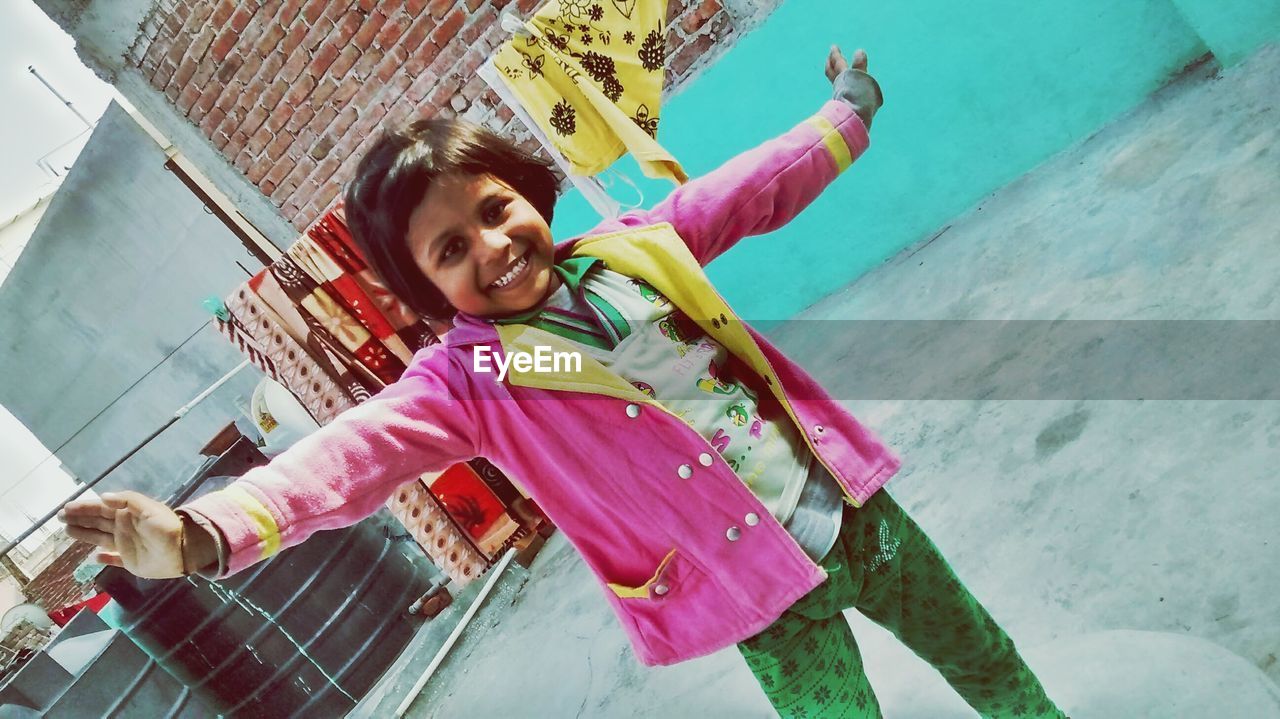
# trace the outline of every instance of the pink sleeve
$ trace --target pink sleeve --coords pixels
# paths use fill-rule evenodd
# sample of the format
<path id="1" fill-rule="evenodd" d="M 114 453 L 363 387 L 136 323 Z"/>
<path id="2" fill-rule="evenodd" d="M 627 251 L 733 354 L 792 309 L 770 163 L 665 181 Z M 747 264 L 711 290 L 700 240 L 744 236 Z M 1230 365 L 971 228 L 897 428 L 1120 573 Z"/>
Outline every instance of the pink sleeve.
<path id="1" fill-rule="evenodd" d="M 631 212 L 595 227 L 590 235 L 670 221 L 701 265 L 706 265 L 744 237 L 770 232 L 787 223 L 819 195 L 821 191 L 868 148 L 869 140 L 866 128 L 848 103 L 834 99 L 825 103 L 819 112 L 788 132 L 734 158 L 717 169 L 675 189 L 653 209 Z"/>
<path id="2" fill-rule="evenodd" d="M 301 543 L 317 530 L 349 526 L 378 510 L 399 486 L 427 472 L 438 471 L 481 454 L 469 402 L 458 400 L 467 396 L 446 381 L 450 374 L 445 352 L 432 350 L 424 362 L 415 361 L 402 378 L 368 401 L 342 413 L 336 420 L 300 441 L 263 467 L 255 468 L 224 489 L 200 497 L 180 509 L 203 518 L 219 530 L 225 541 L 226 561 L 219 573 L 231 575 L 288 547 Z"/>

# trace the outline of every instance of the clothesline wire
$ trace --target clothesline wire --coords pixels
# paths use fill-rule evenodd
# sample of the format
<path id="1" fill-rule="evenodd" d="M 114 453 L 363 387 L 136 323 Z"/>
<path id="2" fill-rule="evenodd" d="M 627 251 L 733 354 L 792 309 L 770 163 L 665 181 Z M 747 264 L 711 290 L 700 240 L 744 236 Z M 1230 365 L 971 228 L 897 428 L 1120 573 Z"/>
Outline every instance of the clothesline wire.
<path id="1" fill-rule="evenodd" d="M 115 404 L 193 339 L 211 323 L 212 318 L 202 323 L 198 328 L 119 394 L 56 448 L 38 462 L 35 466 L 20 477 L 8 488 L 0 492 L 0 496 L 4 496 L 20 486 L 25 480 L 39 469 L 50 459 L 54 457 Z"/>
<path id="2" fill-rule="evenodd" d="M 144 448 L 157 437 L 183 418 L 191 409 L 210 396 L 241 371 L 251 365 L 251 361 L 246 359 L 176 411 L 166 422 L 137 443 L 127 452 L 99 473 L 95 478 L 83 483 L 79 489 L 56 504 L 54 508 L 40 518 L 35 520 L 19 535 L 0 548 L 0 555 L 5 555 L 38 530 L 47 522 L 51 521 L 65 504 L 77 498 L 91 489 Z"/>

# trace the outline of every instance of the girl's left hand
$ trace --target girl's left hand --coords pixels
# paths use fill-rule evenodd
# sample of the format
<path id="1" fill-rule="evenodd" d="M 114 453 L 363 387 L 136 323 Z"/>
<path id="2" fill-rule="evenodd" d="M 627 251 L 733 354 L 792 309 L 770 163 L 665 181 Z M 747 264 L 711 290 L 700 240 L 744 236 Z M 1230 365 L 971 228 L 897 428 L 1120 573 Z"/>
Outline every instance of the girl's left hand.
<path id="1" fill-rule="evenodd" d="M 833 83 L 834 97 L 849 102 L 869 130 L 873 116 L 883 104 L 883 96 L 878 83 L 867 71 L 868 61 L 867 53 L 862 49 L 856 50 L 851 58 L 851 63 L 847 62 L 838 46 L 833 45 L 827 57 L 825 71 L 826 77 Z"/>

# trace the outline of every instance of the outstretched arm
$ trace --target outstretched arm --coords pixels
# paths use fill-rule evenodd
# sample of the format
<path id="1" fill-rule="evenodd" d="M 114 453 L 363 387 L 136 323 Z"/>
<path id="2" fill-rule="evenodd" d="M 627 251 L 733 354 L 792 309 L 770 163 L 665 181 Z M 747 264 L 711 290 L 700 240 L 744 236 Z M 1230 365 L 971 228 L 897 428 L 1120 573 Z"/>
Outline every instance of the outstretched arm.
<path id="1" fill-rule="evenodd" d="M 826 75 L 833 83 L 833 99 L 824 104 L 819 112 L 786 133 L 732 159 L 714 171 L 678 187 L 652 209 L 632 212 L 597 226 L 591 235 L 670 221 L 700 264 L 706 265 L 744 237 L 766 233 L 783 226 L 813 201 L 831 182 L 869 147 L 868 126 L 883 101 L 878 84 L 866 71 L 867 54 L 859 49 L 848 64 L 835 46 L 827 58 Z"/>
<path id="2" fill-rule="evenodd" d="M 214 564 L 218 560 L 217 537 L 176 513 L 163 503 L 136 492 L 105 493 L 99 498 L 80 499 L 67 503 L 57 517 L 66 524 L 66 533 L 74 539 L 92 544 L 100 548 L 95 557 L 98 562 L 125 568 L 137 576 L 153 578 L 169 578 L 194 572 Z"/>
<path id="3" fill-rule="evenodd" d="M 128 492 L 69 503 L 60 514 L 71 537 L 100 546 L 99 560 L 147 577 L 174 577 L 197 570 L 218 576 L 234 573 L 302 541 L 318 530 L 351 525 L 376 511 L 400 485 L 426 472 L 439 471 L 481 453 L 474 419 L 464 391 L 448 386 L 444 352 L 438 351 L 422 366 L 415 362 L 403 377 L 368 401 L 343 413 L 335 420 L 273 459 L 269 465 L 251 470 L 227 488 L 202 496 L 175 511 L 138 493 Z M 208 565 L 218 563 L 216 574 Z"/>

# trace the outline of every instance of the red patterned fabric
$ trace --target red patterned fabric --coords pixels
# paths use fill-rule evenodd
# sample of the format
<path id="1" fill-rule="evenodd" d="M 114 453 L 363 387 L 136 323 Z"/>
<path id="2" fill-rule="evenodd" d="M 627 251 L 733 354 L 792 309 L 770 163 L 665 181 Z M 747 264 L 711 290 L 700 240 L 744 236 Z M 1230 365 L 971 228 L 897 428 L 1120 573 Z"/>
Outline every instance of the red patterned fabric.
<path id="1" fill-rule="evenodd" d="M 487 488 L 473 469 L 468 464 L 457 464 L 431 482 L 430 489 L 451 516 L 468 535 L 469 539 L 487 553 L 495 552 L 501 548 L 506 538 L 516 529 L 498 497 Z"/>
<path id="2" fill-rule="evenodd" d="M 266 373 L 294 393 L 319 424 L 326 424 L 342 411 L 365 400 L 399 378 L 417 349 L 437 341 L 448 326 L 423 320 L 386 289 L 361 256 L 350 235 L 339 209 L 326 214 L 278 259 L 242 285 L 225 300 L 226 317 L 219 317 L 219 328 Z M 491 464 L 479 458 L 436 476 L 425 476 L 387 503 L 395 515 L 407 526 L 438 566 L 461 585 L 485 571 L 507 548 L 533 534 L 545 519 Z"/>

